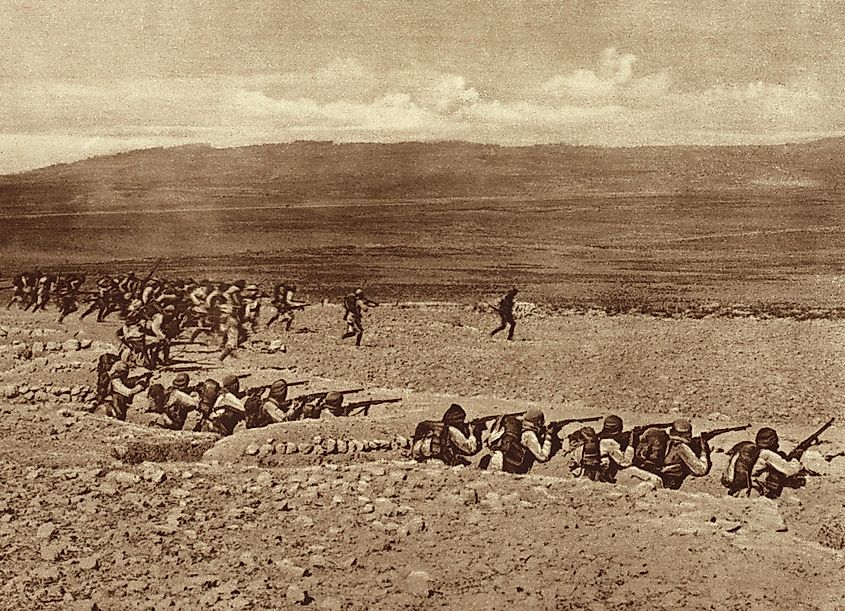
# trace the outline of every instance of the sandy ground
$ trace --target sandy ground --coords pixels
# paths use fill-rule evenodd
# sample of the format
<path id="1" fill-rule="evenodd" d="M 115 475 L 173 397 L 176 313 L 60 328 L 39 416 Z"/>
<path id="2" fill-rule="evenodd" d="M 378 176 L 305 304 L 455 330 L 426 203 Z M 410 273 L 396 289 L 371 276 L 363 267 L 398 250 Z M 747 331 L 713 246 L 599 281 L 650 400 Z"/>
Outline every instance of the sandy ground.
<path id="1" fill-rule="evenodd" d="M 318 609 L 534 608 L 538 609 L 845 609 L 844 458 L 823 459 L 845 449 L 840 421 L 808 455 L 825 474 L 773 501 L 725 498 L 717 479 L 726 448 L 744 437 L 740 432 L 715 439 L 714 471 L 677 492 L 651 489 L 622 478 L 617 486 L 573 480 L 562 460 L 553 460 L 525 477 L 410 463 L 402 444 L 418 420 L 436 417 L 454 400 L 473 416 L 542 405 L 549 419 L 617 413 L 634 425 L 689 415 L 698 429 L 741 424 L 776 424 L 786 450 L 830 416 L 843 416 L 845 323 L 830 320 L 668 319 L 634 316 L 551 316 L 521 320 L 515 343 L 487 337 L 496 320 L 460 306 L 374 308 L 365 315 L 366 339 L 360 350 L 338 339 L 343 330 L 339 307 L 329 306 L 304 310 L 291 333 L 261 331 L 238 358 L 209 373 L 252 372 L 247 385 L 271 382 L 276 377 L 311 380 L 303 392 L 339 387 L 367 387 L 363 396 L 403 398 L 402 403 L 373 407 L 368 418 L 328 419 L 242 431 L 220 442 L 206 435 L 149 430 L 143 413 L 133 411 L 127 424 L 84 411 L 85 385 L 95 385 L 90 365 L 112 339 L 117 322 L 55 325 L 52 315 L 0 311 L 0 470 L 0 594 L 4 608 L 152 609 L 165 608 L 266 609 L 305 606 Z M 215 355 L 200 345 L 174 350 L 180 360 L 213 364 Z M 280 338 L 287 352 L 266 353 L 263 348 Z M 31 359 L 14 355 L 38 342 Z M 92 346 L 77 350 L 72 338 Z"/>

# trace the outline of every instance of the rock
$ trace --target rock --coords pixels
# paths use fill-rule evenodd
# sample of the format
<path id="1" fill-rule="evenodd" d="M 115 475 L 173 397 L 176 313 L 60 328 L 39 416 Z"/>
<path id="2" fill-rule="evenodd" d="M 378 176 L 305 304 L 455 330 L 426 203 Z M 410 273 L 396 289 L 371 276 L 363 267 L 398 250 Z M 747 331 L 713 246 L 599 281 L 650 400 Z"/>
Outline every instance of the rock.
<path id="1" fill-rule="evenodd" d="M 261 459 L 265 458 L 275 453 L 275 447 L 273 444 L 265 443 L 259 447 L 257 454 L 257 458 Z"/>
<path id="2" fill-rule="evenodd" d="M 45 402 L 48 400 L 49 396 L 46 392 L 42 391 L 39 391 L 35 393 L 34 397 L 34 401 L 41 403 Z"/>
<path id="3" fill-rule="evenodd" d="M 432 588 L 431 586 L 432 582 L 431 576 L 426 571 L 412 571 L 405 580 L 405 591 L 415 596 L 422 597 L 426 597 L 430 596 Z"/>
<path id="4" fill-rule="evenodd" d="M 295 604 L 304 605 L 307 600 L 307 593 L 299 586 L 295 584 L 292 584 L 288 586 L 286 593 L 286 600 L 288 604 Z"/>
<path id="5" fill-rule="evenodd" d="M 294 563 L 288 559 L 283 559 L 275 563 L 277 567 L 285 576 L 287 578 L 291 580 L 304 578 L 307 573 L 307 569 Z"/>
<path id="6" fill-rule="evenodd" d="M 143 463 L 141 466 L 141 475 L 144 480 L 157 484 L 164 482 L 166 479 L 166 472 L 160 467 L 152 463 Z"/>
<path id="7" fill-rule="evenodd" d="M 424 531 L 426 527 L 425 523 L 422 517 L 418 516 L 414 516 L 400 528 L 400 534 L 404 536 L 409 536 Z"/>
<path id="8" fill-rule="evenodd" d="M 295 526 L 305 529 L 311 528 L 314 524 L 314 520 L 307 516 L 303 515 L 299 515 L 293 522 Z"/>
<path id="9" fill-rule="evenodd" d="M 395 503 L 387 498 L 378 498 L 372 503 L 374 510 L 379 516 L 390 517 L 396 514 L 397 506 Z"/>
<path id="10" fill-rule="evenodd" d="M 337 453 L 346 453 L 348 450 L 348 445 L 346 441 L 342 440 L 338 439 L 340 440 L 336 440 L 336 449 Z"/>
<path id="11" fill-rule="evenodd" d="M 329 597 L 324 599 L 318 604 L 318 608 L 323 609 L 327 611 L 340 611 L 342 608 L 342 602 L 338 599 L 333 597 Z"/>
<path id="12" fill-rule="evenodd" d="M 313 451 L 314 447 L 312 444 L 302 443 L 296 445 L 299 453 L 305 454 L 309 454 Z"/>
<path id="13" fill-rule="evenodd" d="M 17 386 L 13 385 L 6 385 L 3 390 L 3 394 L 4 398 L 10 399 L 15 398 L 18 394 L 18 390 Z"/>
<path id="14" fill-rule="evenodd" d="M 326 453 L 330 454 L 334 453 L 337 449 L 337 444 L 336 440 L 330 438 L 323 441 L 323 447 Z"/>
<path id="15" fill-rule="evenodd" d="M 69 352 L 74 352 L 79 350 L 81 346 L 80 341 L 76 339 L 72 338 L 67 340 L 62 343 L 62 350 Z"/>
<path id="16" fill-rule="evenodd" d="M 138 484 L 141 480 L 141 477 L 133 473 L 124 471 L 117 470 L 109 472 L 106 476 L 106 481 L 111 481 L 122 487 Z"/>
<path id="17" fill-rule="evenodd" d="M 366 504 L 362 506 L 361 511 L 362 514 L 370 514 L 375 512 L 375 508 L 373 504 L 369 503 L 366 503 Z"/>
<path id="18" fill-rule="evenodd" d="M 48 522 L 43 524 L 37 529 L 36 534 L 37 538 L 41 539 L 48 540 L 56 533 L 57 528 L 53 522 Z"/>
<path id="19" fill-rule="evenodd" d="M 59 351 L 61 348 L 61 344 L 55 341 L 50 341 L 48 342 L 47 342 L 45 347 L 46 351 L 50 352 Z"/>
<path id="20" fill-rule="evenodd" d="M 88 338 L 86 338 L 80 340 L 80 349 L 87 349 L 91 348 L 92 344 L 92 340 Z"/>
<path id="21" fill-rule="evenodd" d="M 79 561 L 79 568 L 84 571 L 88 571 L 97 570 L 99 567 L 99 560 L 97 556 L 89 556 L 84 558 Z"/>
<path id="22" fill-rule="evenodd" d="M 45 352 L 46 348 L 44 343 L 39 341 L 32 342 L 32 348 L 31 348 L 33 356 L 40 356 Z"/>
<path id="23" fill-rule="evenodd" d="M 287 442 L 286 445 L 286 452 L 287 454 L 291 454 L 298 453 L 299 449 L 297 444 L 293 442 Z"/>

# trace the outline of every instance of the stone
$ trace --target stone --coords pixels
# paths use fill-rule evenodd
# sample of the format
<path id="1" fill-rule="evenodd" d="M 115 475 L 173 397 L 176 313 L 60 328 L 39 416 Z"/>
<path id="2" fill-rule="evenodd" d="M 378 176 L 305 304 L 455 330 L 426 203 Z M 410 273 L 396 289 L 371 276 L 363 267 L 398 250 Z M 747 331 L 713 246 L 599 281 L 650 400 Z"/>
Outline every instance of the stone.
<path id="1" fill-rule="evenodd" d="M 387 498 L 377 498 L 372 503 L 375 513 L 381 516 L 390 517 L 396 514 L 397 506 L 394 502 Z"/>
<path id="2" fill-rule="evenodd" d="M 80 340 L 80 349 L 88 349 L 92 347 L 92 340 L 89 338 L 85 338 Z"/>
<path id="3" fill-rule="evenodd" d="M 80 341 L 76 339 L 72 338 L 67 340 L 62 343 L 62 350 L 69 352 L 74 352 L 79 350 L 81 346 Z"/>
<path id="4" fill-rule="evenodd" d="M 336 452 L 337 448 L 337 444 L 336 440 L 330 438 L 323 441 L 323 447 L 327 454 L 332 454 Z"/>
<path id="5" fill-rule="evenodd" d="M 89 556 L 84 558 L 79 561 L 79 565 L 80 570 L 87 571 L 91 571 L 99 569 L 99 558 L 96 556 Z"/>
<path id="6" fill-rule="evenodd" d="M 46 343 L 46 351 L 51 352 L 59 351 L 61 349 L 61 345 L 58 342 L 54 341 L 50 341 Z"/>
<path id="7" fill-rule="evenodd" d="M 348 445 L 346 441 L 344 440 L 336 440 L 336 452 L 339 453 L 346 453 L 348 450 Z"/>
<path id="8" fill-rule="evenodd" d="M 152 463 L 143 463 L 141 466 L 141 475 L 144 480 L 157 484 L 164 482 L 167 478 L 166 473 L 161 467 Z"/>
<path id="9" fill-rule="evenodd" d="M 4 398 L 10 399 L 15 398 L 18 394 L 18 390 L 17 386 L 13 385 L 6 385 L 3 390 L 3 394 Z"/>
<path id="10" fill-rule="evenodd" d="M 409 536 L 424 531 L 426 527 L 425 523 L 422 517 L 418 516 L 414 516 L 400 528 L 400 534 L 404 536 Z"/>
<path id="11" fill-rule="evenodd" d="M 265 458 L 275 453 L 275 447 L 273 444 L 265 443 L 259 447 L 257 453 L 257 457 L 261 459 L 261 458 Z"/>
<path id="12" fill-rule="evenodd" d="M 342 602 L 338 599 L 333 597 L 329 597 L 324 599 L 318 604 L 318 608 L 323 609 L 327 611 L 340 611 L 342 608 Z"/>
<path id="13" fill-rule="evenodd" d="M 299 448 L 297 444 L 293 442 L 287 442 L 286 445 L 286 452 L 287 454 L 291 454 L 298 453 L 299 449 Z"/>
<path id="14" fill-rule="evenodd" d="M 38 528 L 36 532 L 36 536 L 40 539 L 49 540 L 55 533 L 57 529 L 56 525 L 52 522 L 48 522 L 43 524 Z"/>
<path id="15" fill-rule="evenodd" d="M 297 565 L 288 559 L 282 559 L 282 560 L 275 562 L 277 568 L 290 580 L 299 579 L 305 577 L 308 571 L 305 567 Z"/>
<path id="16" fill-rule="evenodd" d="M 300 453 L 305 454 L 309 454 L 313 451 L 314 447 L 312 444 L 302 443 L 301 443 L 297 445 L 298 451 Z"/>
<path id="17" fill-rule="evenodd" d="M 38 356 L 42 355 L 45 351 L 46 347 L 44 343 L 39 341 L 35 341 L 32 345 L 32 352 L 33 356 Z"/>
<path id="18" fill-rule="evenodd" d="M 106 476 L 106 479 L 109 480 L 122 487 L 138 484 L 141 480 L 141 477 L 133 473 L 124 471 L 117 470 L 109 472 Z"/>
<path id="19" fill-rule="evenodd" d="M 361 511 L 362 514 L 370 514 L 375 512 L 375 508 L 373 504 L 371 503 L 367 503 L 362 506 Z"/>
<path id="20" fill-rule="evenodd" d="M 288 586 L 286 593 L 286 600 L 288 604 L 293 604 L 304 605 L 307 600 L 307 593 L 299 586 L 295 584 L 292 584 Z"/>
<path id="21" fill-rule="evenodd" d="M 412 571 L 405 580 L 405 591 L 415 596 L 422 597 L 426 597 L 430 596 L 432 589 L 432 579 L 429 573 L 425 571 L 418 571 Z"/>

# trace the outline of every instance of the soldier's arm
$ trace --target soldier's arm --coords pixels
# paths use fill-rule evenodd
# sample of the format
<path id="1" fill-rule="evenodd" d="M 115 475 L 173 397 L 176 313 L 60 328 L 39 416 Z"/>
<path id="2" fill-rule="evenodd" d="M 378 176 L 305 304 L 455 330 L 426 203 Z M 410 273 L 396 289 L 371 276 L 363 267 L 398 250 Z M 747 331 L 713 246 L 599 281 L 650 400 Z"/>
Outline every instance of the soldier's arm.
<path id="1" fill-rule="evenodd" d="M 130 398 L 144 390 L 143 386 L 137 385 L 129 387 L 118 378 L 112 379 L 112 389 L 119 394 L 125 397 Z"/>
<path id="2" fill-rule="evenodd" d="M 475 454 L 480 448 L 479 440 L 476 436 L 472 435 L 468 437 L 464 436 L 463 433 L 453 426 L 448 426 L 448 433 L 451 441 L 456 448 L 463 454 L 468 455 Z"/>
<path id="3" fill-rule="evenodd" d="M 758 459 L 758 464 L 761 468 L 770 467 L 786 477 L 792 477 L 798 474 L 802 468 L 801 463 L 796 459 L 788 461 L 775 452 L 765 449 L 761 449 Z"/>
<path id="4" fill-rule="evenodd" d="M 523 445 L 533 454 L 537 461 L 542 462 L 548 461 L 550 457 L 552 445 L 552 435 L 546 435 L 545 438 L 544 443 L 541 445 L 537 436 L 533 431 L 526 431 L 522 433 L 521 441 Z"/>
<path id="5" fill-rule="evenodd" d="M 679 447 L 680 456 L 692 474 L 696 476 L 702 476 L 706 474 L 710 465 L 709 453 L 705 453 L 702 459 L 698 458 L 690 447 L 685 443 Z"/>
<path id="6" fill-rule="evenodd" d="M 629 448 L 623 453 L 618 443 L 611 439 L 602 439 L 600 442 L 600 452 L 602 456 L 607 456 L 610 460 L 621 468 L 626 468 L 632 466 L 633 454 L 633 449 Z"/>

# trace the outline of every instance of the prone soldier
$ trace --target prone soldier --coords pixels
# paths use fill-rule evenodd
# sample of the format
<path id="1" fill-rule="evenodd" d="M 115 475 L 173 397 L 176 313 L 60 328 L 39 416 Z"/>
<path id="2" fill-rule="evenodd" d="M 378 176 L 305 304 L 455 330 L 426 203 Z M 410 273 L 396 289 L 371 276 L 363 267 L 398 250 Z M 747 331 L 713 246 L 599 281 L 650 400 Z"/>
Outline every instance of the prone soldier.
<path id="1" fill-rule="evenodd" d="M 413 435 L 412 443 L 411 456 L 420 463 L 430 460 L 439 460 L 450 466 L 470 464 L 466 457 L 477 454 L 481 448 L 481 435 L 487 424 L 483 419 L 467 424 L 466 419 L 466 414 L 463 408 L 457 404 L 452 404 L 446 411 L 440 421 L 423 421 L 418 424 Z"/>

